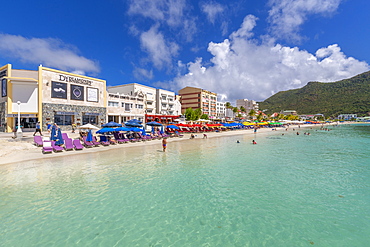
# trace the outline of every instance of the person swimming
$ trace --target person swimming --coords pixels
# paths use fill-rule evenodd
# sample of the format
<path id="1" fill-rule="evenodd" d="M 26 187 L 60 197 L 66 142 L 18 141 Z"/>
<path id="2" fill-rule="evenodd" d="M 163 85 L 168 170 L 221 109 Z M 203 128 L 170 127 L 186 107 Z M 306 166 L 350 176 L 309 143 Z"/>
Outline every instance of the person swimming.
<path id="1" fill-rule="evenodd" d="M 254 140 L 253 139 L 252 144 L 256 144 L 258 143 Z"/>

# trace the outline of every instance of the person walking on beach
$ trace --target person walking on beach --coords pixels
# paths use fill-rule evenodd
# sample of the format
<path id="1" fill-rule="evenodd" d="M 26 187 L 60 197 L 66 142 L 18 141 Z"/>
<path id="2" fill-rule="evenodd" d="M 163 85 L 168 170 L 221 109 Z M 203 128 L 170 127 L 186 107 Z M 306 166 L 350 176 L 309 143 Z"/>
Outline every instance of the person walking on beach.
<path id="1" fill-rule="evenodd" d="M 163 152 L 167 151 L 166 150 L 167 142 L 167 138 L 163 138 L 162 141 Z"/>
<path id="2" fill-rule="evenodd" d="M 36 129 L 33 135 L 34 137 L 36 133 L 39 132 L 41 137 L 42 135 L 43 137 L 41 130 L 40 123 L 39 120 L 36 124 Z"/>

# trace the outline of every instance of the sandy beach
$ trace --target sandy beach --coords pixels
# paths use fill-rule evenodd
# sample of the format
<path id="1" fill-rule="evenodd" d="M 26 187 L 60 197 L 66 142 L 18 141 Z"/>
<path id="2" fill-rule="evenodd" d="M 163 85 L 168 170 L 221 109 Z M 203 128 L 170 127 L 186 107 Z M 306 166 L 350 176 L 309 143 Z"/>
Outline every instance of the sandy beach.
<path id="1" fill-rule="evenodd" d="M 161 140 L 154 140 L 142 142 L 120 144 L 107 146 L 102 146 L 90 148 L 86 148 L 78 151 L 65 151 L 56 153 L 44 154 L 41 152 L 42 148 L 38 147 L 33 144 L 33 132 L 24 132 L 22 140 L 16 140 L 12 139 L 13 133 L 2 133 L 0 137 L 0 143 L 1 147 L 0 152 L 0 165 L 4 164 L 24 162 L 25 161 L 41 159 L 75 155 L 83 156 L 85 154 L 100 152 L 116 149 L 136 149 L 143 146 L 154 145 L 161 147 Z M 280 127 L 274 131 L 270 128 L 260 128 L 256 133 L 251 129 L 235 130 L 231 130 L 219 132 L 207 132 L 207 138 L 215 138 L 227 136 L 250 136 L 251 141 L 255 135 L 259 136 L 264 135 L 282 133 L 286 133 L 286 128 Z M 172 142 L 180 142 L 197 141 L 197 139 L 203 139 L 203 133 L 194 133 L 196 136 L 194 140 L 190 140 L 190 133 L 185 133 L 183 137 L 179 138 L 179 137 L 168 138 L 168 146 L 170 147 Z M 294 130 L 295 132 L 299 131 L 302 135 L 304 131 L 299 129 L 297 125 L 292 125 L 287 129 L 290 133 Z M 78 138 L 78 133 L 66 132 L 73 139 Z M 301 125 L 301 129 L 311 128 L 318 125 Z M 44 136 L 48 136 L 47 132 L 43 132 Z"/>

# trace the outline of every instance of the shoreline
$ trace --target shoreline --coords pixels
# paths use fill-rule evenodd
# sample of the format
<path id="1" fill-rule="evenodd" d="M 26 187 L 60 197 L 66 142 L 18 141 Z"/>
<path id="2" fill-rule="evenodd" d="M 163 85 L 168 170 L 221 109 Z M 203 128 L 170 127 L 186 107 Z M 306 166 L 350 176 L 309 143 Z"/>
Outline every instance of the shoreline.
<path id="1" fill-rule="evenodd" d="M 75 156 L 87 155 L 92 153 L 109 151 L 123 148 L 126 149 L 137 149 L 144 146 L 149 146 L 157 145 L 162 147 L 162 143 L 161 140 L 155 140 L 140 142 L 120 144 L 87 148 L 82 149 L 84 150 L 63 151 L 57 153 L 43 154 L 40 147 L 33 146 L 33 140 L 32 132 L 27 132 L 32 138 L 28 137 L 21 141 L 16 141 L 3 138 L 0 141 L 2 148 L 0 152 L 0 165 L 3 165 L 43 159 L 51 159 L 74 155 Z M 275 131 L 271 130 L 274 128 L 260 128 L 255 134 L 253 129 L 232 130 L 220 132 L 206 132 L 208 138 L 219 138 L 227 136 L 244 136 L 265 135 L 269 133 L 276 135 L 278 133 L 286 133 L 286 127 L 278 127 Z M 199 139 L 203 139 L 203 133 L 193 133 L 197 136 L 192 140 L 190 138 L 191 133 L 183 133 L 184 137 L 176 137 L 168 138 L 168 143 L 181 141 L 193 141 Z M 315 124 L 306 124 L 304 125 L 290 125 L 287 130 L 291 133 L 294 128 L 296 133 L 297 130 L 322 126 Z M 67 132 L 71 138 L 78 138 L 78 133 Z M 326 124 L 323 126 L 333 126 L 333 124 Z M 8 138 L 12 138 L 10 134 Z"/>

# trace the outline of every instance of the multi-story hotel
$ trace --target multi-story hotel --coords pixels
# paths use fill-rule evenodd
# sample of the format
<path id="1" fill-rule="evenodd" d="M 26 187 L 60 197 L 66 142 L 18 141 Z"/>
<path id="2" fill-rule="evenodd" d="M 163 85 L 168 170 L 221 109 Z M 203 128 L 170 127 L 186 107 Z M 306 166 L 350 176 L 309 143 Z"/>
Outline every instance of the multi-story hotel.
<path id="1" fill-rule="evenodd" d="M 216 118 L 216 110 L 217 94 L 200 88 L 190 87 L 186 87 L 178 91 L 181 98 L 182 113 L 185 113 L 185 110 L 188 108 L 198 109 L 199 107 L 202 111 L 202 114 L 207 114 L 211 120 Z"/>
<path id="2" fill-rule="evenodd" d="M 0 106 L 0 121 L 1 131 L 11 132 L 18 123 L 18 112 L 20 116 L 20 125 L 23 126 L 23 130 L 34 130 L 36 122 L 40 121 L 42 128 L 45 128 L 48 122 L 57 123 L 63 130 L 70 129 L 72 123 L 79 125 L 88 123 L 99 125 L 106 121 L 106 81 L 98 79 L 57 70 L 44 67 L 40 65 L 37 70 L 27 70 L 13 69 L 11 63 L 0 67 L 1 93 Z"/>
<path id="3" fill-rule="evenodd" d="M 216 118 L 220 120 L 221 120 L 225 119 L 226 115 L 226 105 L 225 107 L 226 103 L 225 102 L 221 102 L 217 101 L 216 104 Z"/>
<path id="4" fill-rule="evenodd" d="M 237 100 L 236 101 L 236 107 L 240 109 L 241 106 L 243 106 L 246 110 L 247 115 L 251 110 L 253 110 L 257 112 L 259 110 L 259 106 L 257 102 L 253 100 L 243 99 L 239 99 Z"/>

